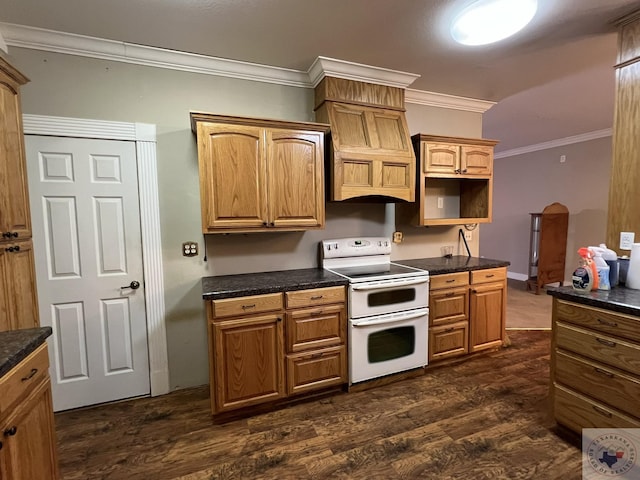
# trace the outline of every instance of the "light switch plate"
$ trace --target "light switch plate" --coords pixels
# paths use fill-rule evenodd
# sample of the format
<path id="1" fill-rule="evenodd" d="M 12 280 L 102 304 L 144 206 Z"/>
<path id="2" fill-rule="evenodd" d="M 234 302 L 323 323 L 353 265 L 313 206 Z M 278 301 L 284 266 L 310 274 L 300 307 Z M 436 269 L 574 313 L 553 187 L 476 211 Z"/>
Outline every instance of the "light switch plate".
<path id="1" fill-rule="evenodd" d="M 622 250 L 631 250 L 632 248 L 632 244 L 634 243 L 635 233 L 633 232 L 621 232 L 620 235 L 620 244 L 619 248 Z"/>

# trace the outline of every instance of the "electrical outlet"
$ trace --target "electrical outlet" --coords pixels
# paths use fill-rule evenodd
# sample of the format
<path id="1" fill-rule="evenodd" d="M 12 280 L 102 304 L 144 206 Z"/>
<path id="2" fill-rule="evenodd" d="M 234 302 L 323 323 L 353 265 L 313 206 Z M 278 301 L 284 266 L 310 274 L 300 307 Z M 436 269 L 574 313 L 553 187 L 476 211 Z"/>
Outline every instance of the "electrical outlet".
<path id="1" fill-rule="evenodd" d="M 403 239 L 403 234 L 401 231 L 397 231 L 393 233 L 393 242 L 396 243 L 401 243 Z"/>
<path id="2" fill-rule="evenodd" d="M 632 249 L 632 245 L 634 242 L 635 233 L 633 232 L 621 232 L 620 235 L 620 244 L 619 248 L 622 250 L 630 250 Z"/>
<path id="3" fill-rule="evenodd" d="M 443 197 L 438 197 L 437 200 L 437 207 L 438 209 L 442 209 L 443 207 Z"/>
<path id="4" fill-rule="evenodd" d="M 183 256 L 189 256 L 187 257 L 196 256 L 198 253 L 198 246 L 197 242 L 186 242 L 182 244 L 182 248 Z"/>
<path id="5" fill-rule="evenodd" d="M 464 236 L 465 240 L 470 241 L 471 241 L 473 236 L 472 235 L 472 231 L 468 231 L 468 230 L 464 232 Z"/>

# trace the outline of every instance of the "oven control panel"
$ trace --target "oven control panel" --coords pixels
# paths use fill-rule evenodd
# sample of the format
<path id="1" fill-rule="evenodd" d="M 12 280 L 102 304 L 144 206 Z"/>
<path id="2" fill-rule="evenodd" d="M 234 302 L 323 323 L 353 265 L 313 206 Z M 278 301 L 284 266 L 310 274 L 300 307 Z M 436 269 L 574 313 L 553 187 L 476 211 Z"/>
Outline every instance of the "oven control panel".
<path id="1" fill-rule="evenodd" d="M 322 241 L 322 252 L 324 258 L 357 257 L 360 256 L 385 255 L 390 255 L 392 242 L 388 237 L 354 237 L 352 238 L 347 238 L 326 240 Z"/>

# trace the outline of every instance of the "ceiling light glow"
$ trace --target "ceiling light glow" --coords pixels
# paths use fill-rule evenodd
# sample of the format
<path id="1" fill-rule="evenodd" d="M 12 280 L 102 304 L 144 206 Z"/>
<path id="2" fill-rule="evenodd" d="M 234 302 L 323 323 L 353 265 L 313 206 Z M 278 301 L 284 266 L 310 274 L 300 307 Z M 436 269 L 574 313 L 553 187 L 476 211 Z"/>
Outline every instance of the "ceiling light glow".
<path id="1" fill-rule="evenodd" d="M 454 19 L 451 29 L 452 38 L 463 45 L 483 45 L 499 41 L 516 33 L 526 26 L 533 18 L 537 10 L 537 0 L 479 0 L 464 10 Z"/>

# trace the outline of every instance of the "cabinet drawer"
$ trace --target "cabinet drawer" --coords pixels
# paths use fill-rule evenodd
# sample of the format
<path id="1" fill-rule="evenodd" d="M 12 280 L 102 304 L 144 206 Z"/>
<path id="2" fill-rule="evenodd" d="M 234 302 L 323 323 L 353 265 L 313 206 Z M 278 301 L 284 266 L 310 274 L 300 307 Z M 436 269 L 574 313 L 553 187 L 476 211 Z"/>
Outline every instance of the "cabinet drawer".
<path id="1" fill-rule="evenodd" d="M 458 272 L 456 273 L 438 275 L 434 275 L 430 277 L 430 289 L 435 290 L 445 288 L 464 286 L 468 285 L 469 281 L 469 272 Z"/>
<path id="2" fill-rule="evenodd" d="M 635 317 L 613 312 L 606 310 L 588 306 L 574 304 L 562 300 L 554 299 L 555 305 L 555 319 L 567 322 L 604 333 L 629 339 L 636 342 L 640 342 L 640 319 Z"/>
<path id="3" fill-rule="evenodd" d="M 584 428 L 640 428 L 640 421 L 624 414 L 612 408 L 588 398 L 572 390 L 559 385 L 555 384 L 553 394 L 554 414 L 557 421 L 578 433 Z"/>
<path id="4" fill-rule="evenodd" d="M 287 349 L 290 353 L 308 349 L 315 349 L 344 343 L 346 332 L 346 317 L 344 305 L 330 305 L 307 309 L 302 309 L 286 313 L 287 322 L 286 327 Z"/>
<path id="5" fill-rule="evenodd" d="M 288 395 L 316 390 L 335 385 L 339 385 L 347 382 L 347 366 L 346 347 L 342 345 L 313 351 L 300 353 L 287 356 L 287 391 Z"/>
<path id="6" fill-rule="evenodd" d="M 225 299 L 212 301 L 213 309 L 214 318 L 251 314 L 279 310 L 283 309 L 283 302 L 282 293 L 275 293 L 273 294 L 259 295 Z"/>
<path id="7" fill-rule="evenodd" d="M 495 282 L 505 280 L 507 271 L 503 266 L 498 268 L 485 269 L 472 271 L 470 273 L 470 280 L 471 284 L 474 284 L 490 282 Z"/>
<path id="8" fill-rule="evenodd" d="M 468 319 L 468 307 L 469 303 L 468 299 L 469 291 L 467 287 L 462 287 L 436 291 L 430 294 L 429 301 L 429 315 L 430 325 L 435 326 L 455 322 L 463 321 Z"/>
<path id="9" fill-rule="evenodd" d="M 556 352 L 555 380 L 585 394 L 633 416 L 640 417 L 640 378 L 625 373 L 619 370 L 586 360 L 561 352 Z"/>
<path id="10" fill-rule="evenodd" d="M 556 322 L 555 327 L 556 344 L 557 348 L 567 350 L 629 372 L 640 372 L 640 345 L 630 343 L 623 340 L 560 322 Z"/>
<path id="11" fill-rule="evenodd" d="M 430 362 L 435 361 L 468 353 L 468 322 L 459 322 L 449 325 L 440 326 L 429 329 L 429 343 L 428 354 Z"/>
<path id="12" fill-rule="evenodd" d="M 46 343 L 44 343 L 22 361 L 0 380 L 0 413 L 4 413 L 13 404 L 20 399 L 25 397 L 31 389 L 37 385 L 42 379 L 48 375 L 48 370 L 49 362 Z"/>
<path id="13" fill-rule="evenodd" d="M 309 289 L 285 293 L 287 308 L 294 308 L 336 303 L 340 303 L 345 301 L 345 287 L 340 286 L 338 287 L 330 287 L 314 289 Z"/>

